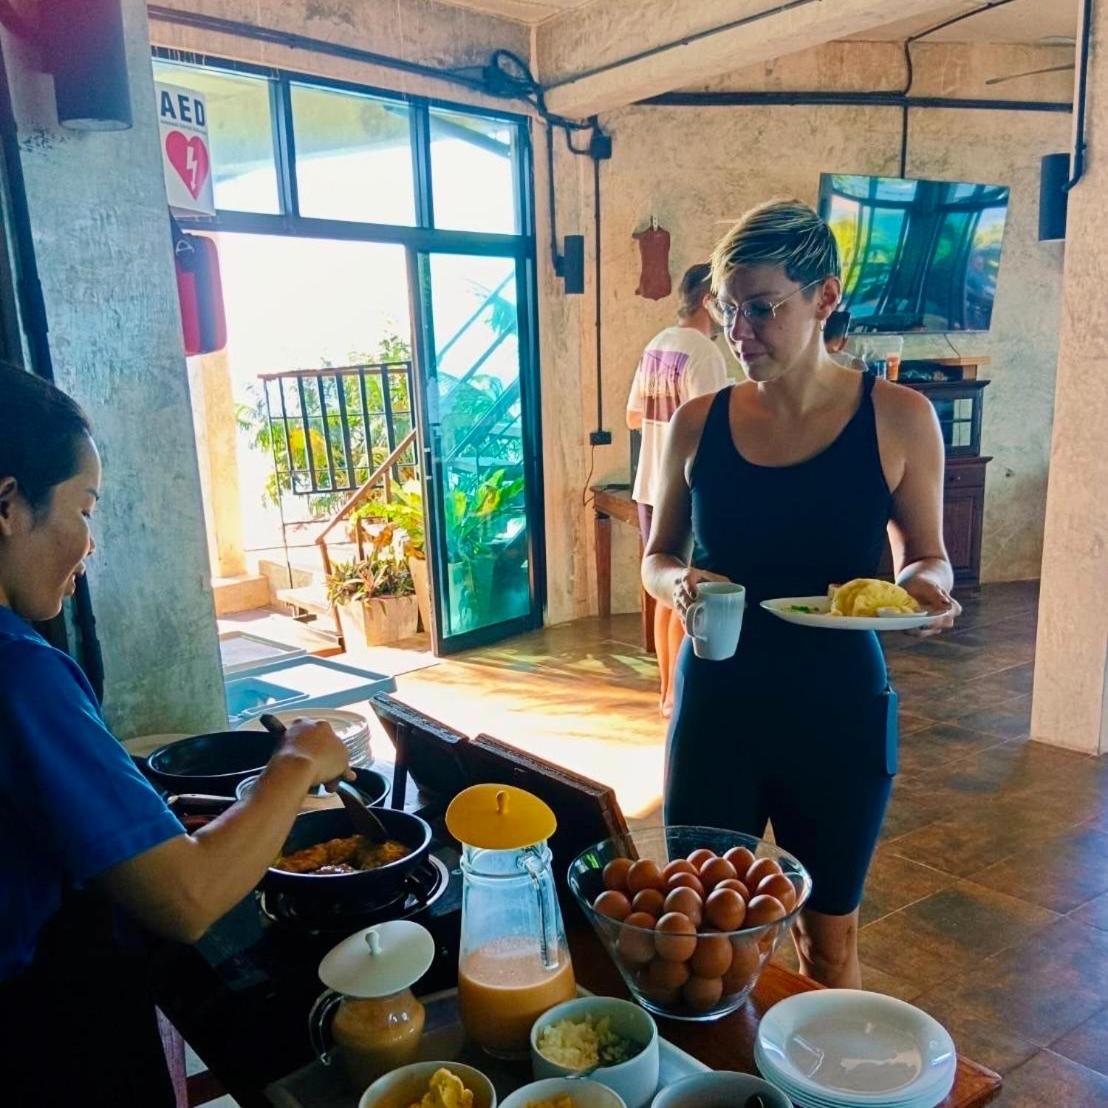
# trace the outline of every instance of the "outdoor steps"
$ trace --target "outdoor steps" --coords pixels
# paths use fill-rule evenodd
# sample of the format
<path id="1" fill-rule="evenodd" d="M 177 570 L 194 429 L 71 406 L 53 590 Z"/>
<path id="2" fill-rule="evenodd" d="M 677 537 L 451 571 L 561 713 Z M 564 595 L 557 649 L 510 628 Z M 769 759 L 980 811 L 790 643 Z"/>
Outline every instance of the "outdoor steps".
<path id="1" fill-rule="evenodd" d="M 243 574 L 230 577 L 213 577 L 212 582 L 213 596 L 216 616 L 220 616 L 268 606 L 271 601 L 269 580 L 262 574 Z"/>
<path id="2" fill-rule="evenodd" d="M 276 590 L 276 598 L 278 602 L 298 610 L 320 615 L 330 614 L 331 607 L 322 584 L 311 584 L 296 588 L 280 588 Z"/>

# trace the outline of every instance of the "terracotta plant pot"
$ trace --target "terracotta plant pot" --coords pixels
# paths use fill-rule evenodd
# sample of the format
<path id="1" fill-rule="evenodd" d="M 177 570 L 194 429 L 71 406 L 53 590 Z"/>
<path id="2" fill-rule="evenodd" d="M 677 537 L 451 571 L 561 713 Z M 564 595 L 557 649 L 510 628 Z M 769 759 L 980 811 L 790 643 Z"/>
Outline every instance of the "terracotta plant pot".
<path id="1" fill-rule="evenodd" d="M 338 605 L 338 612 L 347 650 L 354 650 L 361 646 L 371 646 L 395 642 L 416 634 L 418 627 L 419 610 L 416 595 L 377 597 L 366 601 Z"/>
<path id="2" fill-rule="evenodd" d="M 409 555 L 408 564 L 412 577 L 417 601 L 421 628 L 425 632 L 430 633 L 431 627 L 431 608 L 427 560 Z"/>

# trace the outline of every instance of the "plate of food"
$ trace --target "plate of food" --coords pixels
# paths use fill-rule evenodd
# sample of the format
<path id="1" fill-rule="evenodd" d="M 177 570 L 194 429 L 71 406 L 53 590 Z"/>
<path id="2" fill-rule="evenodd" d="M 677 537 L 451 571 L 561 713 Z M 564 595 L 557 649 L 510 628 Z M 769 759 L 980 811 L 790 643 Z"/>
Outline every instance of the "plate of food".
<path id="1" fill-rule="evenodd" d="M 837 630 L 876 631 L 908 630 L 926 628 L 941 623 L 951 612 L 928 613 L 901 587 L 891 582 L 875 579 L 859 578 L 840 585 L 831 585 L 826 595 L 775 598 L 763 601 L 761 607 L 783 621 L 799 625 Z"/>

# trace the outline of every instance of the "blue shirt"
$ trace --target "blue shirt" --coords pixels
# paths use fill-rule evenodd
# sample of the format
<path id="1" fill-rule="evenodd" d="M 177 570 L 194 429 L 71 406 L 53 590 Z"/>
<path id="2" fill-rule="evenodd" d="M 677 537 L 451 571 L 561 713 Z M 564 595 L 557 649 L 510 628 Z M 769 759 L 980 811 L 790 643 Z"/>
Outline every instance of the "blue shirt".
<path id="1" fill-rule="evenodd" d="M 104 871 L 185 831 L 106 726 L 89 684 L 74 660 L 52 647 L 10 609 L 0 606 L 0 982 L 17 974 L 31 962 L 42 927 L 58 909 L 64 887 L 80 887 Z"/>

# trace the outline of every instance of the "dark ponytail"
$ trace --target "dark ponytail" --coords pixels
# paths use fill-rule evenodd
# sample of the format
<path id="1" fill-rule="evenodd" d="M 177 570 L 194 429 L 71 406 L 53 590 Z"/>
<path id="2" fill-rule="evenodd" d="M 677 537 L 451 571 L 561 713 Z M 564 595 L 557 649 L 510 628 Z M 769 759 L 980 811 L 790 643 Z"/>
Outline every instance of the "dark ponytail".
<path id="1" fill-rule="evenodd" d="M 80 406 L 66 394 L 40 377 L 4 362 L 0 362 L 0 479 L 13 476 L 21 493 L 36 513 L 48 507 L 54 487 L 75 475 L 80 468 L 82 443 L 91 433 L 90 422 Z"/>

